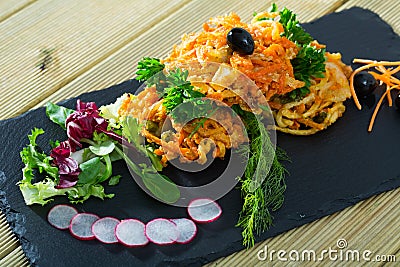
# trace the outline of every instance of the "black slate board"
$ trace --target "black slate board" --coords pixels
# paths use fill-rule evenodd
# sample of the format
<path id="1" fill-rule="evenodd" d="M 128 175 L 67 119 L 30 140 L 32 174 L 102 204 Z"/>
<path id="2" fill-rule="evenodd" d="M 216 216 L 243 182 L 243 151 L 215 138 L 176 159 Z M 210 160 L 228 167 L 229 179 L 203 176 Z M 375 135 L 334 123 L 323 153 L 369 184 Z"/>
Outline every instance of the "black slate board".
<path id="1" fill-rule="evenodd" d="M 381 108 L 373 133 L 367 133 L 367 125 L 373 109 L 364 105 L 363 111 L 357 111 L 350 99 L 346 104 L 347 110 L 342 118 L 327 130 L 312 136 L 300 137 L 278 134 L 278 145 L 285 149 L 293 161 L 287 164 L 290 175 L 287 179 L 286 199 L 282 208 L 275 214 L 275 226 L 258 238 L 259 241 L 286 231 L 343 209 L 371 196 L 400 186 L 400 170 L 398 166 L 398 154 L 400 147 L 397 137 L 400 130 L 400 112 L 385 105 Z M 47 266 L 185 266 L 189 265 L 198 266 L 242 249 L 240 229 L 234 227 L 241 205 L 239 190 L 233 190 L 219 201 L 224 211 L 222 217 L 214 223 L 200 226 L 198 234 L 194 241 L 187 245 L 157 246 L 151 244 L 143 248 L 128 249 L 120 245 L 103 245 L 95 241 L 79 241 L 70 236 L 68 232 L 59 231 L 48 225 L 45 218 L 48 211 L 55 204 L 66 201 L 62 196 L 53 203 L 44 207 L 38 206 L 27 207 L 24 203 L 22 197 L 15 184 L 20 178 L 22 165 L 18 153 L 27 142 L 27 135 L 34 126 L 46 129 L 46 135 L 38 141 L 43 148 L 49 139 L 63 139 L 64 133 L 57 126 L 52 124 L 45 116 L 44 108 L 40 108 L 18 117 L 0 122 L 1 131 L 0 174 L 0 206 L 20 239 L 24 249 L 34 265 Z M 345 63 L 350 64 L 353 57 L 387 60 L 398 60 L 400 56 L 400 39 L 387 24 L 372 12 L 358 8 L 353 8 L 342 12 L 329 15 L 303 26 L 320 42 L 327 44 L 328 51 L 341 51 Z M 77 207 L 81 211 L 89 211 L 104 216 L 114 216 L 120 219 L 131 217 L 137 217 L 144 221 L 163 216 L 168 218 L 186 216 L 186 209 L 167 206 L 156 201 L 142 192 L 130 177 L 124 163 L 120 163 L 114 169 L 125 177 L 116 188 L 107 188 L 108 192 L 116 192 L 116 198 L 104 202 L 94 199 Z M 126 91 L 134 91 L 138 84 L 134 81 L 128 81 L 110 88 L 80 96 L 83 101 L 95 101 L 98 105 L 107 104 Z M 76 100 L 70 99 L 61 104 L 73 108 Z"/>

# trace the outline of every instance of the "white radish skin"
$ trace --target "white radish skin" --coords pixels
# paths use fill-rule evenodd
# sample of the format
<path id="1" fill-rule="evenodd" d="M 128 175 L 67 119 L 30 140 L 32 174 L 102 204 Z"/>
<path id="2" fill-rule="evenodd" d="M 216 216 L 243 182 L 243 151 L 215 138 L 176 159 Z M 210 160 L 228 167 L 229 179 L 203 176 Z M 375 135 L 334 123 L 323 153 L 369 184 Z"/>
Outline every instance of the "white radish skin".
<path id="1" fill-rule="evenodd" d="M 91 229 L 96 239 L 97 239 L 103 243 L 109 244 L 118 243 L 118 240 L 115 234 L 115 230 L 116 226 L 121 222 L 117 219 L 112 217 L 105 217 L 100 219 L 93 223 Z"/>
<path id="2" fill-rule="evenodd" d="M 99 220 L 99 218 L 97 215 L 90 213 L 79 213 L 73 217 L 70 224 L 69 229 L 72 235 L 76 238 L 82 240 L 90 240 L 95 239 L 95 237 L 91 230 L 92 226 L 95 221 Z"/>
<path id="3" fill-rule="evenodd" d="M 179 235 L 178 240 L 177 238 L 176 243 L 185 244 L 186 244 L 193 240 L 197 233 L 197 227 L 195 223 L 191 220 L 186 218 L 180 218 L 176 219 L 171 219 L 169 220 L 176 224 Z"/>
<path id="4" fill-rule="evenodd" d="M 179 231 L 178 233 L 177 227 L 174 223 L 167 219 L 162 218 L 158 218 L 151 221 L 146 224 L 145 231 L 147 238 L 152 242 L 156 244 L 161 245 L 173 244 L 177 240 L 179 236 Z"/>
<path id="5" fill-rule="evenodd" d="M 122 221 L 115 227 L 115 234 L 119 242 L 124 245 L 128 247 L 138 247 L 148 245 L 149 241 L 145 234 L 145 224 L 139 220 L 133 219 L 127 219 Z"/>
<path id="6" fill-rule="evenodd" d="M 48 212 L 47 218 L 48 222 L 54 227 L 61 230 L 65 230 L 69 228 L 70 223 L 73 217 L 78 214 L 78 211 L 73 207 L 68 205 L 62 204 L 58 205 L 57 205 L 50 209 L 49 214 Z"/>
<path id="7" fill-rule="evenodd" d="M 212 222 L 218 219 L 222 213 L 222 210 L 220 206 L 214 201 L 210 199 L 206 198 L 198 198 L 200 199 L 195 199 L 190 202 L 187 209 L 189 215 L 192 220 L 198 223 L 207 223 Z"/>

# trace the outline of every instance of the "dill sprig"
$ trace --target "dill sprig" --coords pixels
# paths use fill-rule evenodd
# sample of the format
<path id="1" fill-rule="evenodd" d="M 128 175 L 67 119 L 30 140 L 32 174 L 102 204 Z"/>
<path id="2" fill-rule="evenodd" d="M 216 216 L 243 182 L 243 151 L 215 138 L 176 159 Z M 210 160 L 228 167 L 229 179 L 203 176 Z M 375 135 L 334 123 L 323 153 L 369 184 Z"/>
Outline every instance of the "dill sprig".
<path id="1" fill-rule="evenodd" d="M 275 211 L 282 206 L 284 199 L 284 193 L 286 189 L 286 185 L 284 180 L 287 173 L 286 168 L 279 162 L 283 160 L 288 160 L 286 153 L 279 148 L 275 151 L 270 139 L 268 131 L 257 116 L 253 113 L 241 110 L 236 104 L 233 108 L 238 115 L 242 118 L 250 137 L 250 144 L 242 147 L 240 152 L 245 156 L 249 156 L 244 175 L 240 180 L 241 184 L 241 193 L 243 200 L 243 204 L 237 225 L 242 228 L 243 245 L 248 248 L 254 246 L 255 240 L 255 234 L 259 235 L 264 232 L 272 225 L 273 219 L 271 211 Z"/>

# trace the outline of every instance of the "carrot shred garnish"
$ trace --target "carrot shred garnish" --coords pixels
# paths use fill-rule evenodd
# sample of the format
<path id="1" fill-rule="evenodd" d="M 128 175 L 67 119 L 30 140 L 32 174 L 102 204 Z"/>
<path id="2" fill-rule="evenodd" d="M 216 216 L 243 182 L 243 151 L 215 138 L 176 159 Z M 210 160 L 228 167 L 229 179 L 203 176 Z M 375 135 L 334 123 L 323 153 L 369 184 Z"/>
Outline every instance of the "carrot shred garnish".
<path id="1" fill-rule="evenodd" d="M 388 94 L 389 91 L 386 91 L 381 97 L 377 104 L 375 108 L 369 124 L 368 131 L 369 132 L 371 132 L 376 118 L 377 114 L 382 103 L 384 99 L 386 94 Z"/>
<path id="2" fill-rule="evenodd" d="M 358 73 L 362 71 L 374 68 L 375 71 L 367 71 L 378 81 L 380 85 L 385 84 L 386 86 L 386 90 L 381 97 L 378 102 L 375 108 L 369 124 L 368 131 L 371 132 L 378 112 L 386 96 L 388 101 L 388 105 L 391 107 L 393 104 L 393 100 L 391 94 L 391 90 L 395 89 L 400 90 L 400 79 L 393 76 L 400 71 L 400 61 L 378 61 L 366 59 L 359 59 L 357 58 L 353 60 L 353 63 L 367 64 L 354 70 L 350 77 L 350 88 L 353 99 L 357 108 L 361 111 L 361 106 L 354 89 L 354 76 Z M 397 66 L 394 68 L 392 67 Z"/>

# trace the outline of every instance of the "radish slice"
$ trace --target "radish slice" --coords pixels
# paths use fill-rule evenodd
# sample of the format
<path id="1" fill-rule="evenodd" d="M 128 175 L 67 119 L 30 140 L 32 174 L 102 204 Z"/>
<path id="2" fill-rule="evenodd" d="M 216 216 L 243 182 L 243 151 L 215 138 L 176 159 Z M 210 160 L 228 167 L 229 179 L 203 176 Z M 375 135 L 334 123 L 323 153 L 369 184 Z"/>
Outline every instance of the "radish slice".
<path id="1" fill-rule="evenodd" d="M 49 214 L 48 212 L 47 218 L 48 222 L 54 227 L 61 230 L 65 230 L 68 229 L 72 218 L 79 213 L 78 212 L 74 207 L 68 205 L 62 204 L 58 205 L 57 205 L 50 209 Z"/>
<path id="2" fill-rule="evenodd" d="M 94 234 L 92 232 L 91 228 L 94 222 L 98 220 L 100 218 L 96 215 L 91 213 L 79 213 L 73 217 L 69 226 L 69 229 L 72 235 L 76 238 L 82 240 L 90 240 L 95 238 Z"/>
<path id="3" fill-rule="evenodd" d="M 121 222 L 117 219 L 112 217 L 104 217 L 94 222 L 91 228 L 92 231 L 95 237 L 100 241 L 107 244 L 117 243 L 119 241 L 118 240 L 115 234 L 115 230 L 116 226 Z"/>
<path id="4" fill-rule="evenodd" d="M 189 215 L 193 221 L 200 223 L 205 223 L 212 222 L 219 218 L 222 213 L 222 210 L 220 206 L 214 201 L 210 199 L 204 198 L 200 198 L 202 199 L 196 199 L 191 201 L 188 206 L 187 210 Z"/>
<path id="5" fill-rule="evenodd" d="M 185 244 L 190 242 L 195 237 L 197 233 L 197 229 L 196 225 L 192 220 L 185 218 L 179 218 L 177 219 L 170 219 L 176 226 L 179 233 L 179 238 L 175 241 L 178 243 Z"/>
<path id="6" fill-rule="evenodd" d="M 145 224 L 142 222 L 138 220 L 134 219 L 127 219 L 122 221 L 116 226 L 115 230 L 115 234 L 119 242 L 126 246 L 131 247 L 137 247 L 146 245 L 149 241 L 145 234 Z"/>
<path id="7" fill-rule="evenodd" d="M 161 218 L 159 218 L 151 221 L 147 223 L 145 229 L 145 233 L 148 239 L 152 242 L 156 244 L 162 245 L 171 244 L 175 242 L 178 239 L 179 235 L 176 224 L 172 222 L 169 220 Z"/>

